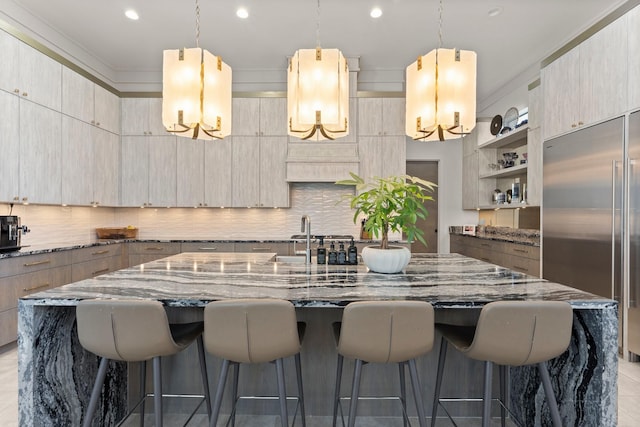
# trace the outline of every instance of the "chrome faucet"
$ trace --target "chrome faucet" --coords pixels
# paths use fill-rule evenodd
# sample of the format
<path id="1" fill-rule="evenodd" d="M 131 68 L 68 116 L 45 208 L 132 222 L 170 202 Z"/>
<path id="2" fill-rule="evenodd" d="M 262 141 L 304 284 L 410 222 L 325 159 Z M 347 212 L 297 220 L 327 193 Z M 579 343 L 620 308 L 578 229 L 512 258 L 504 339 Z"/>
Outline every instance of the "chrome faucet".
<path id="1" fill-rule="evenodd" d="M 301 232 L 306 232 L 306 243 L 305 258 L 305 262 L 307 265 L 311 264 L 311 223 L 310 219 L 308 215 L 303 215 L 301 219 Z"/>

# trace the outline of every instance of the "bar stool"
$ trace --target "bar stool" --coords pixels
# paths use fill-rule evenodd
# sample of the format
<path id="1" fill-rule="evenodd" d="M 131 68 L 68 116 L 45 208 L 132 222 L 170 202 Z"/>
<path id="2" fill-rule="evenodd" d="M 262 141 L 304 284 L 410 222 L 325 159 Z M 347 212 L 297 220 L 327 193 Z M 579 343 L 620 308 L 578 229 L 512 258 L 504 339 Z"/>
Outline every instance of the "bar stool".
<path id="1" fill-rule="evenodd" d="M 440 398 L 440 391 L 448 342 L 469 358 L 485 362 L 485 369 L 483 393 L 483 426 L 489 426 L 490 420 L 492 373 L 493 363 L 500 365 L 501 383 L 500 397 L 502 425 L 505 426 L 505 407 L 504 400 L 506 384 L 506 367 L 536 364 L 542 383 L 552 418 L 554 427 L 561 427 L 561 419 L 549 376 L 546 362 L 565 352 L 570 343 L 573 319 L 572 308 L 568 303 L 556 301 L 500 301 L 487 304 L 482 308 L 476 327 L 437 324 L 436 328 L 442 335 L 432 414 L 432 427 L 434 427 Z"/>
<path id="2" fill-rule="evenodd" d="M 430 303 L 419 301 L 365 301 L 350 303 L 344 309 L 341 326 L 335 331 L 338 336 L 338 354 L 335 393 L 334 391 L 333 426 L 335 427 L 340 399 L 340 387 L 344 357 L 355 359 L 355 365 L 349 413 L 348 426 L 353 427 L 355 423 L 361 376 L 363 363 L 398 363 L 399 368 L 402 406 L 405 425 L 408 421 L 406 408 L 405 367 L 409 367 L 412 388 L 421 427 L 426 425 L 423 399 L 415 359 L 429 352 L 433 348 L 434 334 L 434 312 Z"/>
<path id="3" fill-rule="evenodd" d="M 204 314 L 205 327 L 204 334 L 204 343 L 208 352 L 223 360 L 210 422 L 210 427 L 215 427 L 219 416 L 224 391 L 230 365 L 234 366 L 234 375 L 232 388 L 233 402 L 230 421 L 234 424 L 238 395 L 239 366 L 243 363 L 256 363 L 275 362 L 281 422 L 283 427 L 288 426 L 287 400 L 284 371 L 284 358 L 295 356 L 298 391 L 296 413 L 299 405 L 303 426 L 306 426 L 300 355 L 300 335 L 304 328 L 296 320 L 295 308 L 289 301 L 274 299 L 237 299 L 211 302 L 205 307 Z M 295 413 L 293 423 L 295 424 Z"/>
<path id="4" fill-rule="evenodd" d="M 208 414 L 210 410 L 209 390 L 204 351 L 202 340 L 203 322 L 172 324 L 168 322 L 166 312 L 161 302 L 146 300 L 84 300 L 79 302 L 76 309 L 77 327 L 80 344 L 87 350 L 101 357 L 98 373 L 94 384 L 89 404 L 83 420 L 83 427 L 89 427 L 92 422 L 105 378 L 109 360 L 128 362 L 142 362 L 141 373 L 141 401 L 127 414 L 127 418 L 140 404 L 141 408 L 140 425 L 144 425 L 145 377 L 147 359 L 153 359 L 154 389 L 154 407 L 156 426 L 162 426 L 162 396 L 161 357 L 175 354 L 183 350 L 197 339 L 204 394 L 203 400 L 206 402 Z"/>

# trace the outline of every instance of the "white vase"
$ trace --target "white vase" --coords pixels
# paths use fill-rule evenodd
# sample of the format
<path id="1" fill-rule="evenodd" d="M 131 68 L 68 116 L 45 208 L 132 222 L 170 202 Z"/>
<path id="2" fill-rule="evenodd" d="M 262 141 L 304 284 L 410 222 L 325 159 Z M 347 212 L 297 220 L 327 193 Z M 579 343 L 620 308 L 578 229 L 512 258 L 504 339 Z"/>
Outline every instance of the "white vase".
<path id="1" fill-rule="evenodd" d="M 381 249 L 375 246 L 367 246 L 362 250 L 361 255 L 364 263 L 371 271 L 379 273 L 400 273 L 408 264 L 411 257 L 411 253 L 409 249 L 405 247 L 394 246 L 390 246 L 389 249 Z"/>

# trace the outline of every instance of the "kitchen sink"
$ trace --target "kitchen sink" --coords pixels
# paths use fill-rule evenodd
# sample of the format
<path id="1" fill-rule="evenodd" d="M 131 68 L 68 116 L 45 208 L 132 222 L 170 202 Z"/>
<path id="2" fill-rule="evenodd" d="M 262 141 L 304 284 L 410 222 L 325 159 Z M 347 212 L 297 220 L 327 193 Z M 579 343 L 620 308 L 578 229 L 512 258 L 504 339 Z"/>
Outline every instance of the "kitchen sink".
<path id="1" fill-rule="evenodd" d="M 293 263 L 305 263 L 305 256 L 303 255 L 301 256 L 276 256 L 275 262 Z"/>

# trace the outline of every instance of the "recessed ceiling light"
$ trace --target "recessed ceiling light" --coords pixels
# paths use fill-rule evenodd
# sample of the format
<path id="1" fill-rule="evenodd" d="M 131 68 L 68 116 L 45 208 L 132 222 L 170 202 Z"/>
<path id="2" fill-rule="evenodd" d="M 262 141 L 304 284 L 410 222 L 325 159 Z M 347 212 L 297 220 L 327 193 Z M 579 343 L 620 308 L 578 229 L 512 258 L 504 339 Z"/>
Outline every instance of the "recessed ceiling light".
<path id="1" fill-rule="evenodd" d="M 495 7 L 489 10 L 488 13 L 489 17 L 493 17 L 497 16 L 501 14 L 503 10 L 503 7 L 499 6 L 497 7 Z"/>
<path id="2" fill-rule="evenodd" d="M 131 9 L 125 11 L 125 16 L 130 19 L 133 20 L 137 20 L 139 19 L 139 15 L 138 14 L 135 10 Z"/>
<path id="3" fill-rule="evenodd" d="M 370 15 L 373 18 L 378 18 L 382 16 L 382 11 L 379 7 L 375 7 L 371 10 Z"/>
<path id="4" fill-rule="evenodd" d="M 247 9 L 242 7 L 238 9 L 237 10 L 236 14 L 239 18 L 244 19 L 248 18 L 249 14 Z"/>

